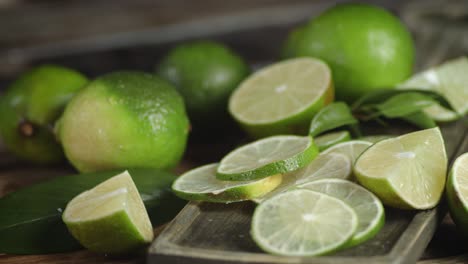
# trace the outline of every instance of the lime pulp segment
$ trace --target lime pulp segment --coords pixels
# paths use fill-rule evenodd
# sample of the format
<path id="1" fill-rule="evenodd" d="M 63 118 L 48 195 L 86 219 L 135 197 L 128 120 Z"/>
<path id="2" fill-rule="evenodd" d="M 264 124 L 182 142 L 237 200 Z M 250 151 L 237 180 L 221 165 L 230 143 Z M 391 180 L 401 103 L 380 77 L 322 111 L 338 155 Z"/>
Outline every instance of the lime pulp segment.
<path id="1" fill-rule="evenodd" d="M 210 164 L 191 170 L 180 176 L 178 178 L 173 184 L 172 189 L 178 196 L 184 199 L 202 201 L 227 203 L 252 199 L 265 194 L 277 187 L 281 182 L 282 176 L 279 174 L 257 180 L 249 181 L 223 181 L 216 179 L 216 170 L 219 164 L 215 163 L 216 164 Z"/>
<path id="2" fill-rule="evenodd" d="M 432 128 L 411 133 L 378 142 L 371 147 L 362 154 L 357 161 L 354 168 L 354 172 L 359 182 L 377 195 L 385 204 L 399 208 L 406 209 L 428 209 L 434 207 L 439 201 L 444 190 L 447 168 L 447 158 L 443 139 L 439 128 Z"/>
<path id="3" fill-rule="evenodd" d="M 312 161 L 318 154 L 318 150 L 312 138 L 308 136 L 285 136 L 274 136 L 259 140 L 246 145 L 234 150 L 222 159 L 217 170 L 217 178 L 221 180 L 243 181 L 263 178 L 269 176 L 293 171 L 302 168 Z"/>
<path id="4" fill-rule="evenodd" d="M 275 189 L 253 200 L 258 203 L 270 198 L 282 192 L 289 190 L 297 185 L 323 179 L 333 178 L 346 179 L 350 177 L 352 169 L 350 161 L 346 156 L 336 153 L 332 153 L 328 154 L 321 154 L 308 165 L 303 168 L 293 172 L 284 174 L 282 183 Z"/>
<path id="5" fill-rule="evenodd" d="M 384 208 L 380 200 L 372 193 L 366 189 L 356 184 L 346 180 L 338 179 L 323 179 L 300 185 L 297 187 L 326 194 L 341 200 L 351 207 L 357 215 L 358 219 L 358 227 L 350 242 L 347 245 L 348 247 L 356 245 L 368 240 L 375 236 L 382 227 L 383 226 L 385 217 Z"/>
<path id="6" fill-rule="evenodd" d="M 147 212 L 136 187 L 129 173 L 126 171 L 109 179 L 90 190 L 84 192 L 72 199 L 68 204 L 64 212 L 62 217 L 65 223 L 72 234 L 83 246 L 93 251 L 108 253 L 124 253 L 150 242 L 153 238 L 153 230 Z"/>
<path id="7" fill-rule="evenodd" d="M 350 207 L 340 200 L 324 194 L 307 190 L 298 189 L 279 194 L 258 205 L 254 213 L 251 226 L 251 235 L 258 246 L 267 252 L 279 255 L 292 256 L 308 256 L 319 255 L 331 252 L 340 248 L 348 242 L 357 229 L 358 221 L 356 214 Z"/>

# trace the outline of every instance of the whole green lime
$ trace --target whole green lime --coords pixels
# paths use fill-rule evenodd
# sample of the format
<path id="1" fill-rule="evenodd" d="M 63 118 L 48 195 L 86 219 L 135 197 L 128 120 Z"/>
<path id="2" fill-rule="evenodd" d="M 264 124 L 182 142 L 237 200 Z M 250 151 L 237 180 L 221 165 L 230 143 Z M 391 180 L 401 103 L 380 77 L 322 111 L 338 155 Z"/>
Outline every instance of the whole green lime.
<path id="1" fill-rule="evenodd" d="M 98 78 L 91 82 L 70 101 L 58 123 L 56 128 L 67 158 L 80 172 L 87 172 L 134 167 L 168 169 L 174 167 L 179 161 L 184 153 L 189 129 L 189 124 L 182 98 L 173 86 L 153 74 L 123 71 L 108 74 Z"/>
<path id="2" fill-rule="evenodd" d="M 326 11 L 309 22 L 300 36 L 300 40 L 295 44 L 296 50 L 291 56 L 310 56 L 319 58 L 328 63 L 331 68 L 336 88 L 337 99 L 351 102 L 366 93 L 378 89 L 392 87 L 409 77 L 412 72 L 414 60 L 414 45 L 410 34 L 398 18 L 381 8 L 365 4 L 340 4 Z"/>
<path id="3" fill-rule="evenodd" d="M 26 160 L 37 163 L 54 163 L 63 160 L 63 151 L 58 143 L 52 130 L 54 123 L 61 113 L 66 104 L 74 95 L 79 90 L 88 82 L 87 78 L 78 72 L 74 70 L 59 66 L 49 65 L 43 65 L 32 69 L 22 75 L 8 87 L 5 93 L 0 98 L 0 134 L 7 148 L 19 157 Z"/>
<path id="4" fill-rule="evenodd" d="M 174 84 L 184 98 L 188 113 L 191 119 L 195 124 L 204 124 L 214 121 L 219 121 L 228 117 L 227 110 L 227 104 L 230 94 L 249 73 L 249 69 L 245 62 L 236 54 L 227 47 L 219 43 L 208 41 L 199 41 L 182 44 L 173 48 L 161 62 L 157 69 L 157 73 L 163 78 Z"/>

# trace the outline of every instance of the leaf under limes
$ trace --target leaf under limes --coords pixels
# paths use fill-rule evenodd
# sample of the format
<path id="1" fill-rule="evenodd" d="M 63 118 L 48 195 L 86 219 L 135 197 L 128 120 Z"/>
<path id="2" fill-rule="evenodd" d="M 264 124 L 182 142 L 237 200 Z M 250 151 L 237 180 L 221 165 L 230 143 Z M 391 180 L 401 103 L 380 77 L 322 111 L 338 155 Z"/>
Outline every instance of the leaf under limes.
<path id="1" fill-rule="evenodd" d="M 380 104 L 376 105 L 377 110 L 383 115 L 388 118 L 392 118 L 403 117 L 412 114 L 430 106 L 437 102 L 431 97 L 427 95 L 421 93 L 415 92 L 408 92 L 406 93 L 400 93 L 393 96 L 388 99 Z"/>
<path id="2" fill-rule="evenodd" d="M 7 195 L 0 199 L 0 253 L 19 254 L 41 254 L 63 252 L 74 250 L 81 248 L 77 241 L 71 236 L 61 218 L 62 212 L 68 202 L 77 195 L 114 176 L 123 170 L 58 177 L 49 181 L 28 187 Z M 153 224 L 158 225 L 171 219 L 183 206 L 185 202 L 175 196 L 171 190 L 171 184 L 177 178 L 168 172 L 152 169 L 130 169 L 129 171 L 138 189 Z"/>
<path id="3" fill-rule="evenodd" d="M 335 102 L 325 107 L 316 114 L 313 119 L 308 133 L 312 136 L 316 136 L 326 131 L 346 125 L 352 125 L 358 123 L 357 119 L 355 119 L 350 110 L 347 104 L 343 102 Z"/>
<path id="4" fill-rule="evenodd" d="M 407 122 L 412 124 L 420 128 L 424 129 L 436 127 L 437 125 L 434 120 L 425 113 L 426 112 L 420 111 L 415 112 L 400 118 Z"/>

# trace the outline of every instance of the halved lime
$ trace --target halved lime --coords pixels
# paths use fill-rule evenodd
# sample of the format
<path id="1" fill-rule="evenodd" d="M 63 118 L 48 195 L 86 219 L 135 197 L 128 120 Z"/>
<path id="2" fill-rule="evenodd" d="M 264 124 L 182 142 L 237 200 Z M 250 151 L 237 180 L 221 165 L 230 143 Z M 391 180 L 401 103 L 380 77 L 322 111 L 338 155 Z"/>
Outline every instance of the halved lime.
<path id="1" fill-rule="evenodd" d="M 378 142 L 365 151 L 356 162 L 354 169 L 354 173 L 360 183 L 374 193 L 387 205 L 403 209 L 428 209 L 436 206 L 440 199 L 444 189 L 447 169 L 447 158 L 443 139 L 439 128 L 437 127 L 407 134 L 394 138 L 388 139 Z"/>
<path id="2" fill-rule="evenodd" d="M 449 175 L 448 180 L 446 187 L 447 199 L 451 216 L 454 221 L 459 229 L 463 232 L 465 236 L 468 236 L 468 153 L 465 153 L 457 158 L 454 163 L 451 170 Z"/>
<path id="3" fill-rule="evenodd" d="M 352 166 L 361 153 L 372 145 L 372 143 L 366 141 L 358 140 L 352 140 L 346 142 L 337 144 L 333 146 L 322 152 L 322 153 L 326 154 L 333 153 L 337 153 L 342 154 L 346 156 L 350 159 Z"/>
<path id="4" fill-rule="evenodd" d="M 382 140 L 387 139 L 394 137 L 393 135 L 369 135 L 371 136 L 366 136 L 359 138 L 359 140 L 366 141 L 367 141 L 374 144 Z"/>
<path id="5" fill-rule="evenodd" d="M 253 216 L 251 227 L 251 235 L 258 246 L 267 252 L 280 255 L 293 256 L 309 256 L 325 254 L 339 249 L 349 241 L 357 229 L 358 223 L 358 219 L 355 212 L 344 202 L 330 196 L 321 193 L 303 189 L 299 189 L 282 193 L 269 199 L 257 206 Z"/>
<path id="6" fill-rule="evenodd" d="M 281 183 L 282 177 L 280 174 L 253 181 L 221 181 L 216 178 L 217 163 L 202 166 L 189 171 L 182 175 L 173 183 L 172 188 L 176 195 L 184 199 L 190 200 L 214 202 L 227 203 L 252 199 L 263 195 L 274 189 Z"/>
<path id="7" fill-rule="evenodd" d="M 270 192 L 253 200 L 258 203 L 270 198 L 280 193 L 290 189 L 295 185 L 328 178 L 334 178 L 347 179 L 350 177 L 352 169 L 350 160 L 344 155 L 336 153 L 331 153 L 329 154 L 321 154 L 308 165 L 303 168 L 293 172 L 284 174 L 282 183 L 276 188 Z"/>
<path id="8" fill-rule="evenodd" d="M 218 168 L 216 177 L 221 180 L 241 181 L 259 179 L 278 174 L 294 171 L 303 167 L 310 163 L 318 154 L 318 149 L 311 137 L 307 136 L 303 137 L 302 136 L 282 135 L 265 138 L 251 143 L 234 150 L 222 159 Z"/>
<path id="9" fill-rule="evenodd" d="M 280 62 L 267 67 L 255 73 L 241 83 L 231 96 L 229 102 L 229 111 L 238 122 L 254 137 L 261 137 L 279 134 L 288 134 L 300 132 L 305 132 L 313 116 L 324 106 L 333 100 L 334 94 L 330 69 L 324 62 L 313 58 L 298 58 Z"/>
<path id="10" fill-rule="evenodd" d="M 326 194 L 341 200 L 351 207 L 357 215 L 358 219 L 358 227 L 350 242 L 345 246 L 350 247 L 359 244 L 370 239 L 376 235 L 384 225 L 385 215 L 383 206 L 380 200 L 372 193 L 366 189 L 356 184 L 346 180 L 338 179 L 324 179 L 315 181 L 298 185 L 298 188 L 301 188 Z"/>
<path id="11" fill-rule="evenodd" d="M 444 96 L 456 111 L 456 112 L 451 111 L 438 105 L 430 107 L 424 111 L 436 121 L 452 121 L 465 115 L 468 111 L 468 75 L 466 74 L 468 71 L 468 59 L 465 57 L 461 57 L 456 59 L 448 61 L 438 66 L 422 72 L 414 76 L 399 86 L 398 89 L 414 89 L 429 90 L 437 92 Z"/>
<path id="12" fill-rule="evenodd" d="M 326 149 L 339 143 L 345 142 L 351 140 L 351 136 L 349 132 L 347 131 L 336 131 L 338 132 L 333 132 L 322 135 L 315 138 L 315 142 L 318 147 L 320 151 L 322 151 Z"/>
<path id="13" fill-rule="evenodd" d="M 142 200 L 134 183 L 129 173 L 126 171 L 109 179 L 93 188 L 78 195 L 69 202 L 63 214 L 62 218 L 72 235 L 86 248 L 92 251 L 113 254 L 126 253 L 135 249 L 152 241 L 153 237 L 153 231 L 150 220 Z"/>

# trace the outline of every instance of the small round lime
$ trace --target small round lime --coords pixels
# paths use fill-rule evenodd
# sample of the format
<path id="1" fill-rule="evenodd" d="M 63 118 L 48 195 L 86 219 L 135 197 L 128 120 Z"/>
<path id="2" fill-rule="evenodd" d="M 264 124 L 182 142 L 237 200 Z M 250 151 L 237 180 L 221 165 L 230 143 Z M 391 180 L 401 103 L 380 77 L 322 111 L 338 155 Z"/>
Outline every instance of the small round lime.
<path id="1" fill-rule="evenodd" d="M 60 146 L 56 140 L 52 128 L 56 120 L 62 112 L 64 107 L 77 91 L 83 87 L 88 81 L 86 77 L 74 70 L 59 66 L 51 65 L 43 65 L 32 69 L 22 75 L 8 87 L 5 94 L 0 99 L 0 134 L 7 148 L 19 157 L 37 163 L 54 163 L 63 160 L 63 152 Z"/>
<path id="2" fill-rule="evenodd" d="M 207 41 L 198 41 L 179 45 L 169 51 L 168 55 L 163 59 L 157 69 L 157 73 L 163 78 L 172 83 L 179 91 L 184 98 L 188 113 L 192 122 L 205 124 L 214 120 L 218 121 L 227 118 L 227 102 L 231 93 L 237 86 L 249 73 L 249 69 L 245 62 L 236 54 L 227 47 L 219 43 Z"/>
<path id="3" fill-rule="evenodd" d="M 57 124 L 57 131 L 67 157 L 74 166 L 81 172 L 88 172 L 133 167 L 137 167 L 166 169 L 174 167 L 181 158 L 185 149 L 189 126 L 182 98 L 173 86 L 153 74 L 137 72 L 117 72 L 98 77 L 76 95 L 67 106 L 62 117 Z"/>
<path id="4" fill-rule="evenodd" d="M 394 86 L 407 78 L 411 75 L 414 61 L 414 45 L 410 34 L 398 18 L 381 8 L 365 4 L 353 4 L 340 4 L 328 10 L 309 22 L 302 33 L 302 37 L 296 45 L 297 51 L 292 54 L 296 56 L 309 56 L 319 58 L 325 61 L 331 68 L 336 89 L 336 97 L 341 100 L 352 101 L 366 93 L 381 88 L 388 88 Z"/>

